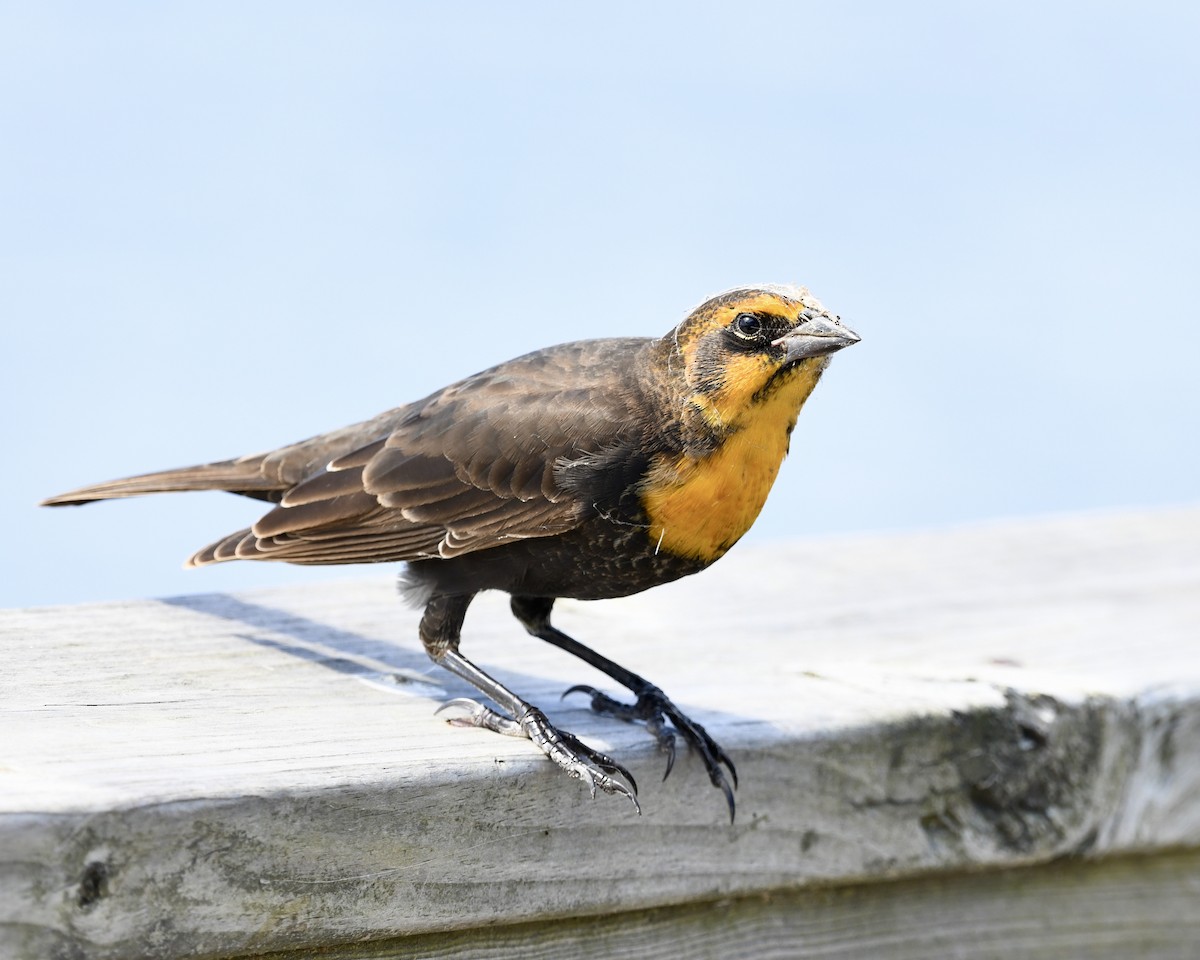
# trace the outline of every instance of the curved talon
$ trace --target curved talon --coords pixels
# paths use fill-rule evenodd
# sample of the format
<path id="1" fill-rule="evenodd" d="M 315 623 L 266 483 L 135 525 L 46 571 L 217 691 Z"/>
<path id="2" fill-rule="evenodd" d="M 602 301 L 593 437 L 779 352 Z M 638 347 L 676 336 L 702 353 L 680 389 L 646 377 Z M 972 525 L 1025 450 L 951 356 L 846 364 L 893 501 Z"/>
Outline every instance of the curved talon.
<path id="1" fill-rule="evenodd" d="M 733 779 L 734 788 L 738 787 L 738 778 L 736 768 L 732 760 L 724 750 L 715 741 L 711 741 L 716 749 L 718 758 L 728 769 Z"/>
<path id="2" fill-rule="evenodd" d="M 450 700 L 443 703 L 434 711 L 436 716 L 449 709 L 459 708 L 463 708 L 467 709 L 469 713 L 473 715 L 479 710 L 488 708 L 473 699 L 463 697 Z"/>
<path id="3" fill-rule="evenodd" d="M 715 771 L 719 774 L 719 767 L 722 763 L 728 768 L 735 788 L 739 784 L 736 769 L 731 758 L 707 732 L 704 727 L 684 715 L 668 700 L 664 697 L 663 709 L 675 725 L 685 736 L 705 757 L 711 778 Z M 713 785 L 719 785 L 714 778 Z"/>
<path id="4" fill-rule="evenodd" d="M 691 720 L 683 714 L 664 696 L 661 705 L 663 710 L 690 743 L 702 756 L 712 784 L 723 791 L 730 811 L 731 823 L 734 822 L 736 808 L 733 792 L 721 768 L 722 763 L 728 768 L 735 788 L 737 784 L 737 773 L 732 761 L 725 752 L 707 732 L 702 725 Z"/>
<path id="5" fill-rule="evenodd" d="M 638 788 L 635 778 L 626 768 L 607 755 L 585 744 L 572 734 L 556 729 L 539 709 L 528 707 L 515 719 L 471 698 L 456 698 L 438 706 L 435 715 L 450 709 L 462 709 L 467 711 L 465 716 L 452 718 L 447 721 L 456 726 L 473 726 L 531 740 L 537 747 L 571 776 L 586 783 L 594 800 L 597 787 L 609 794 L 624 796 L 630 800 L 640 815 L 641 809 L 636 796 Z M 620 777 L 628 781 L 628 787 L 614 777 Z"/>
<path id="6" fill-rule="evenodd" d="M 614 781 L 614 787 L 610 790 L 605 791 L 611 794 L 625 796 L 633 805 L 637 814 L 641 815 L 642 811 L 636 795 L 623 785 Z M 593 784 L 591 792 L 592 799 L 595 799 L 595 788 Z"/>
<path id="7" fill-rule="evenodd" d="M 731 826 L 735 821 L 735 801 L 733 792 L 729 785 L 722 775 L 719 784 L 715 784 L 723 790 L 730 814 L 730 820 Z"/>
<path id="8" fill-rule="evenodd" d="M 623 795 L 629 799 L 640 814 L 640 805 L 636 799 L 637 781 L 627 769 L 607 755 L 585 744 L 572 734 L 555 728 L 541 711 L 531 707 L 519 719 L 519 723 L 524 732 L 546 755 L 560 766 L 570 775 L 585 782 L 594 798 L 597 786 L 606 793 Z M 613 776 L 623 777 L 630 784 L 628 788 Z"/>
<path id="9" fill-rule="evenodd" d="M 701 757 L 712 784 L 722 790 L 729 808 L 732 822 L 735 815 L 735 802 L 733 792 L 739 782 L 734 762 L 703 727 L 683 714 L 659 688 L 650 686 L 639 692 L 635 704 L 624 704 L 589 685 L 579 684 L 567 689 L 562 696 L 577 692 L 587 694 L 591 699 L 591 707 L 595 712 L 616 717 L 629 722 L 641 720 L 655 737 L 661 750 L 667 753 L 667 766 L 663 779 L 667 778 L 673 769 L 675 758 L 675 736 L 667 726 L 665 720 L 669 719 L 674 728 Z M 731 787 L 721 766 L 727 768 L 733 783 Z"/>
<path id="10" fill-rule="evenodd" d="M 576 753 L 585 758 L 603 773 L 599 785 L 606 792 L 623 794 L 632 801 L 640 814 L 640 806 L 637 801 L 638 786 L 634 777 L 626 768 L 607 755 L 585 744 L 572 734 L 560 731 L 560 738 Z M 630 784 L 630 790 L 612 778 L 614 774 L 623 777 Z M 589 777 L 588 781 L 594 799 L 596 782 Z"/>
<path id="11" fill-rule="evenodd" d="M 510 736 L 525 737 L 525 733 L 515 720 L 477 701 L 467 698 L 456 698 L 443 704 L 435 711 L 435 716 L 448 709 L 457 708 L 467 709 L 467 716 L 449 718 L 447 722 L 452 725 L 461 727 L 470 726 L 486 729 Z"/>
<path id="12" fill-rule="evenodd" d="M 603 712 L 617 713 L 621 711 L 630 709 L 627 705 L 620 703 L 601 691 L 588 685 L 578 684 L 569 688 L 561 695 L 560 700 L 565 698 L 569 694 L 578 692 L 587 694 L 592 700 L 592 709 L 597 712 Z"/>
<path id="13" fill-rule="evenodd" d="M 646 728 L 655 738 L 658 749 L 667 755 L 667 764 L 662 778 L 663 782 L 668 778 L 673 768 L 676 754 L 675 749 L 676 738 L 674 732 L 665 723 L 663 717 L 660 713 L 659 715 L 646 719 Z"/>
<path id="14" fill-rule="evenodd" d="M 676 736 L 662 721 L 661 717 L 653 721 L 647 721 L 647 730 L 655 736 L 659 750 L 665 753 L 667 757 L 667 763 L 662 779 L 664 783 L 672 771 L 676 757 Z"/>

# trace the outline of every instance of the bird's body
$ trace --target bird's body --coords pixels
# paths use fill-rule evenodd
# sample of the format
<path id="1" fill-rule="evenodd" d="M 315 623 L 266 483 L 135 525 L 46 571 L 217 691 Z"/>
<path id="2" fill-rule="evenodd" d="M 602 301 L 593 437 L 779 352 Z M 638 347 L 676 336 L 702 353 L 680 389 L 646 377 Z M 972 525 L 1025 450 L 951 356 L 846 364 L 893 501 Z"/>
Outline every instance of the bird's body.
<path id="1" fill-rule="evenodd" d="M 61 505 L 165 491 L 220 489 L 276 503 L 253 527 L 220 539 L 191 557 L 189 566 L 243 558 L 317 564 L 408 561 L 404 583 L 410 598 L 426 606 L 420 634 L 431 656 L 499 702 L 504 714 L 473 704 L 472 722 L 529 737 L 571 773 L 610 792 L 630 793 L 612 775 L 629 775 L 617 764 L 550 726 L 541 713 L 493 681 L 458 653 L 459 630 L 471 597 L 487 588 L 511 593 L 514 612 L 531 632 L 580 655 L 634 691 L 640 700 L 631 716 L 661 729 L 664 713 L 703 755 L 714 781 L 732 798 L 719 765 L 733 766 L 700 727 L 683 717 L 656 687 L 571 640 L 548 624 L 555 598 L 599 599 L 623 596 L 699 571 L 718 559 L 749 529 L 763 505 L 784 457 L 797 414 L 819 378 L 830 353 L 858 340 L 800 287 L 765 287 L 736 289 L 709 300 L 662 339 L 620 338 L 568 343 L 520 356 L 383 415 L 264 454 L 100 484 L 51 498 L 45 504 Z M 588 688 L 596 707 L 620 714 L 615 702 Z"/>

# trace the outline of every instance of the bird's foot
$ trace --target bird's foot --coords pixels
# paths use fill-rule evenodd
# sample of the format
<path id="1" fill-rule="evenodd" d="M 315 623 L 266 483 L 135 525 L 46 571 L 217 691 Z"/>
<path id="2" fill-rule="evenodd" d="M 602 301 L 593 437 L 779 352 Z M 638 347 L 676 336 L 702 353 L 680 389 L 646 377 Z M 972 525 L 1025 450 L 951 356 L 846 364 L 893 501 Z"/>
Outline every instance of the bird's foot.
<path id="1" fill-rule="evenodd" d="M 632 704 L 623 703 L 590 686 L 576 684 L 563 693 L 563 697 L 578 691 L 591 696 L 591 707 L 595 712 L 624 720 L 628 722 L 641 721 L 655 737 L 661 750 L 667 755 L 667 765 L 663 780 L 671 773 L 675 758 L 675 735 L 666 724 L 668 718 L 673 727 L 701 757 L 712 784 L 723 791 L 733 820 L 735 809 L 733 790 L 737 785 L 737 773 L 731 758 L 700 724 L 693 721 L 675 706 L 662 690 L 650 684 L 639 692 L 636 702 Z M 732 788 L 721 765 L 727 768 L 733 783 Z"/>
<path id="2" fill-rule="evenodd" d="M 568 732 L 559 730 L 551 724 L 543 712 L 527 703 L 518 717 L 514 718 L 468 698 L 457 698 L 442 705 L 436 713 L 449 709 L 465 709 L 466 714 L 449 719 L 452 725 L 480 727 L 511 736 L 527 738 L 571 776 L 584 781 L 594 799 L 597 787 L 605 793 L 627 797 L 640 815 L 636 781 L 627 769 L 607 755 L 589 746 Z M 629 785 L 622 783 L 617 777 L 623 778 Z"/>

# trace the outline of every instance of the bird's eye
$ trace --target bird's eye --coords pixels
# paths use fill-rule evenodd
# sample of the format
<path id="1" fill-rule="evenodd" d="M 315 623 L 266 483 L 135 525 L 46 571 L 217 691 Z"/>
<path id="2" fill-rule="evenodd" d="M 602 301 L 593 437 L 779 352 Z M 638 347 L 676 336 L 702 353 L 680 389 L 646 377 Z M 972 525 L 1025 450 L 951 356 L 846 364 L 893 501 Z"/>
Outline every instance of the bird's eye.
<path id="1" fill-rule="evenodd" d="M 733 328 L 738 336 L 747 339 L 755 339 L 762 331 L 763 325 L 762 321 L 758 316 L 748 313 L 741 313 L 734 319 Z"/>

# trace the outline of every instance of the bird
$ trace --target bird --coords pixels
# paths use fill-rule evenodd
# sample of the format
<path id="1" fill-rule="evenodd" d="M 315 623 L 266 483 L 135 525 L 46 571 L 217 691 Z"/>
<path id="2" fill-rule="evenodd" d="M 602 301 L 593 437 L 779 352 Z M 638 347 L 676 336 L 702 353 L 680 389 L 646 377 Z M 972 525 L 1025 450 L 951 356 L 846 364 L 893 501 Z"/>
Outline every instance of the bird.
<path id="1" fill-rule="evenodd" d="M 700 756 L 712 785 L 722 790 L 733 822 L 737 768 L 723 748 L 654 684 L 562 632 L 551 623 L 556 599 L 600 600 L 631 595 L 703 570 L 722 557 L 750 528 L 766 500 L 788 449 L 798 414 L 835 353 L 861 339 L 802 285 L 762 284 L 734 288 L 709 297 L 664 336 L 581 340 L 540 349 L 487 369 L 364 421 L 263 453 L 85 486 L 41 501 L 53 507 L 163 492 L 221 490 L 273 504 L 256 523 L 203 547 L 184 564 L 191 568 L 240 559 L 311 565 L 404 562 L 400 590 L 422 613 L 417 634 L 431 660 L 474 687 L 488 703 L 462 697 L 441 706 L 458 714 L 450 722 L 527 738 L 556 764 L 591 790 L 628 798 L 640 813 L 636 780 L 622 764 L 551 723 L 544 712 L 490 676 L 460 652 L 462 625 L 472 599 L 487 589 L 509 593 L 512 612 L 526 631 L 595 667 L 633 695 L 629 704 L 585 684 L 565 692 L 586 694 L 596 712 L 645 725 L 666 755 L 667 775 L 675 762 L 676 734 Z"/>

